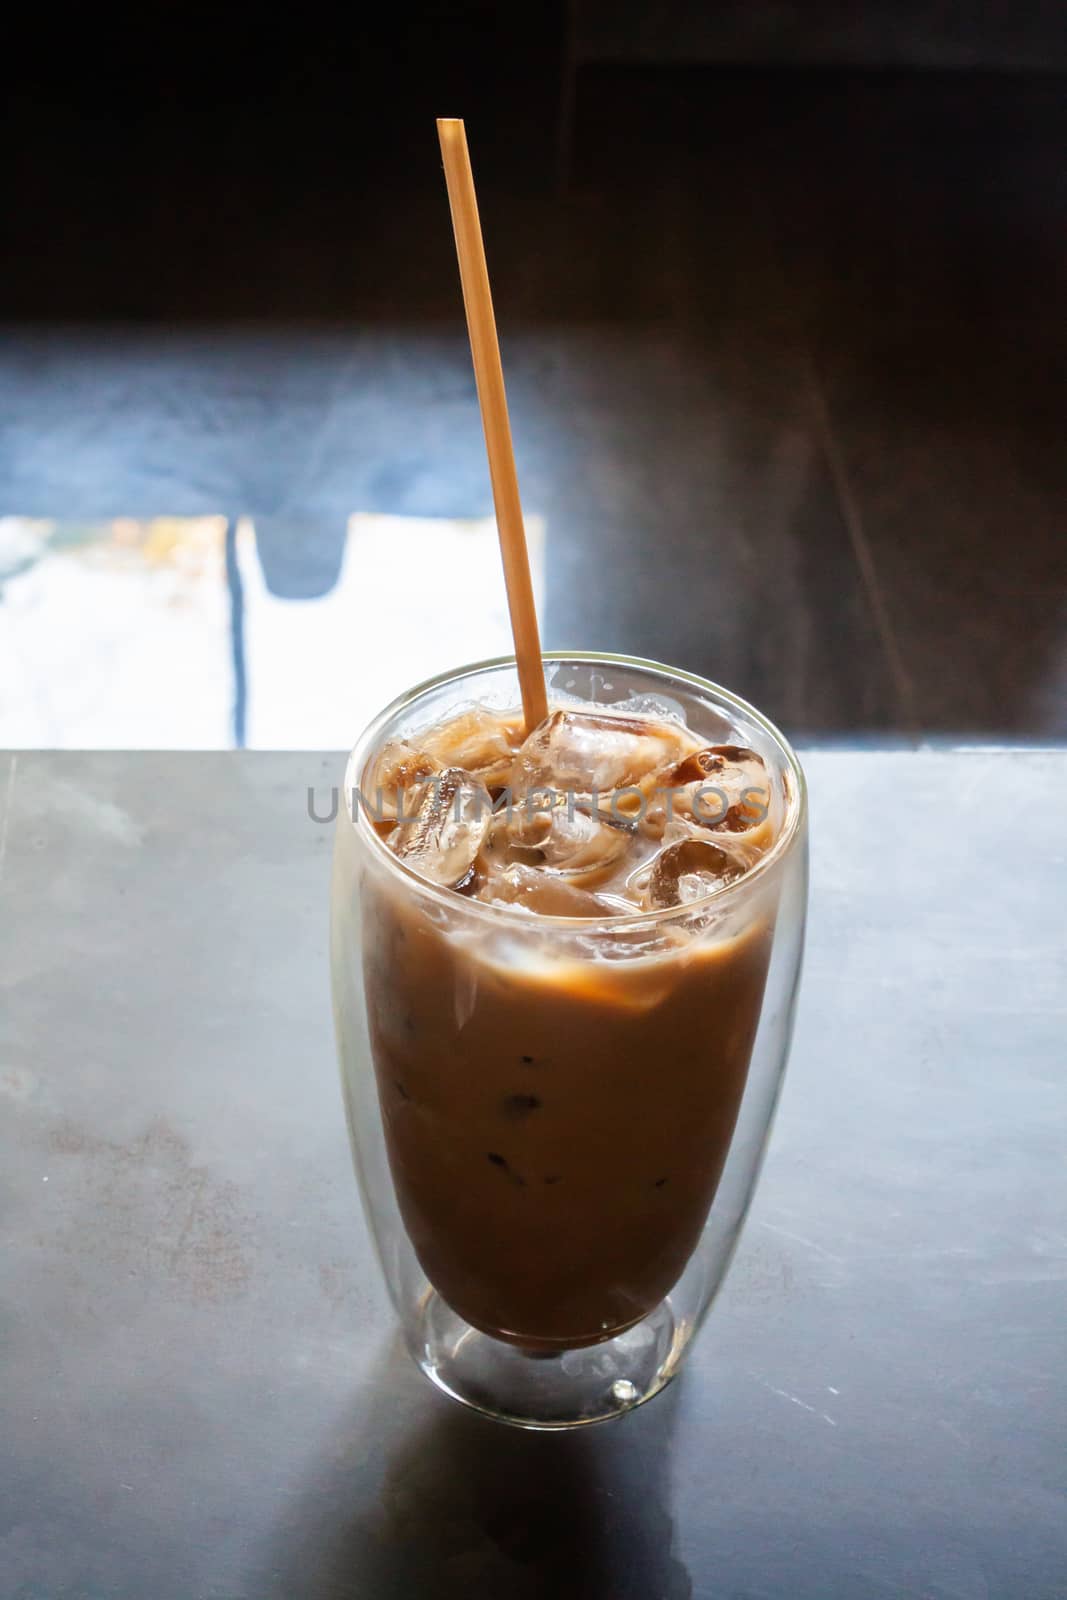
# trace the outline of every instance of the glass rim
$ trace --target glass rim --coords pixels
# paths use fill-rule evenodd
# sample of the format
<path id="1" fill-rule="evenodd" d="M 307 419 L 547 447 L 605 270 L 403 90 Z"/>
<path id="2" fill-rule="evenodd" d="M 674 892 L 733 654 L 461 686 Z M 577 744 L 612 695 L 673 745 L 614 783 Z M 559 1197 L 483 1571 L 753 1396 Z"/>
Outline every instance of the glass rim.
<path id="1" fill-rule="evenodd" d="M 356 786 L 349 780 L 354 768 L 361 776 L 387 725 L 400 713 L 437 688 L 490 672 L 518 665 L 514 654 L 494 657 L 435 674 L 395 697 L 367 725 L 352 747 L 346 763 L 339 827 L 347 822 L 357 840 L 364 841 L 387 869 L 435 902 L 451 910 L 485 917 L 509 928 L 589 930 L 594 928 L 651 927 L 716 903 L 738 901 L 794 848 L 807 814 L 807 787 L 804 771 L 792 745 L 773 722 L 742 697 L 698 675 L 654 660 L 612 652 L 556 650 L 542 652 L 542 661 L 631 667 L 685 684 L 730 705 L 751 719 L 769 736 L 784 757 L 793 781 L 795 799 L 788 806 L 785 824 L 769 849 L 741 876 L 681 905 L 585 917 L 523 912 L 512 905 L 485 902 L 458 895 L 454 889 L 431 882 L 393 853 L 370 823 L 364 806 L 357 807 L 358 821 L 354 819 L 348 796 Z"/>

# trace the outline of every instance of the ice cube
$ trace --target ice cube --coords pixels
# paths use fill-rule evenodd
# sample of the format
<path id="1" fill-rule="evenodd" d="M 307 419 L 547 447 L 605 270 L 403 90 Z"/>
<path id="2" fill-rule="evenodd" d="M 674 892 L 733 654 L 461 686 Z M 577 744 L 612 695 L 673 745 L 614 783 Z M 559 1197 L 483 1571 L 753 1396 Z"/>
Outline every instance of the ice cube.
<path id="1" fill-rule="evenodd" d="M 547 785 L 585 795 L 597 791 L 603 794 L 629 786 L 679 760 L 687 745 L 684 730 L 665 721 L 608 712 L 589 712 L 562 709 L 551 713 L 527 738 L 516 758 L 516 777 L 529 785 Z"/>
<path id="2" fill-rule="evenodd" d="M 426 781 L 414 804 L 409 796 L 408 808 L 389 837 L 388 844 L 395 854 L 428 880 L 444 886 L 467 888 L 473 885 L 475 863 L 492 819 L 492 806 L 487 788 L 479 779 L 460 768 L 450 766 Z"/>
<path id="3" fill-rule="evenodd" d="M 514 863 L 499 872 L 489 875 L 479 889 L 479 898 L 492 903 L 513 906 L 545 916 L 595 917 L 602 918 L 633 910 L 632 904 L 620 897 L 598 894 L 566 878 L 538 867 Z"/>
<path id="4" fill-rule="evenodd" d="M 672 799 L 675 814 L 688 814 L 703 827 L 716 831 L 741 833 L 758 826 L 769 814 L 771 796 L 765 763 L 754 750 L 736 745 L 704 747 L 686 756 L 665 779 L 665 786 L 679 791 Z"/>
<path id="5" fill-rule="evenodd" d="M 421 746 L 442 765 L 458 767 L 476 776 L 490 789 L 508 784 L 515 752 L 522 736 L 520 719 L 480 707 L 473 707 L 438 727 L 423 734 L 420 739 Z"/>
<path id="6" fill-rule="evenodd" d="M 395 822 L 399 812 L 411 810 L 411 803 L 421 796 L 426 780 L 440 770 L 440 763 L 429 753 L 405 741 L 397 739 L 389 741 L 373 756 L 366 769 L 362 787 L 362 801 L 373 822 Z"/>
<path id="7" fill-rule="evenodd" d="M 688 904 L 700 899 L 740 876 L 745 869 L 744 861 L 732 852 L 710 841 L 691 837 L 670 844 L 659 853 L 653 864 L 644 893 L 644 900 L 649 909 L 659 909 Z"/>
<path id="8" fill-rule="evenodd" d="M 494 838 L 495 853 L 502 853 L 505 859 L 541 866 L 543 870 L 570 877 L 586 879 L 601 875 L 625 853 L 634 830 L 632 823 L 591 809 L 590 805 L 560 792 L 550 796 L 531 793 L 528 804 L 525 800 L 516 801 Z"/>

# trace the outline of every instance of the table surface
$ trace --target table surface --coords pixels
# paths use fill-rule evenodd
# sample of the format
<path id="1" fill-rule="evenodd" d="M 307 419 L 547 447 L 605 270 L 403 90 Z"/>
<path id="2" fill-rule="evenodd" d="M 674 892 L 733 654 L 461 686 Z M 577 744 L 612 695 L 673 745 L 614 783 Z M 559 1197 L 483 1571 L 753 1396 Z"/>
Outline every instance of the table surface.
<path id="1" fill-rule="evenodd" d="M 402 1354 L 358 1206 L 333 1057 L 326 960 L 330 828 L 308 818 L 308 786 L 324 808 L 342 767 L 336 755 L 0 755 L 0 1339 L 0 1597 L 156 1600 L 446 1596 L 881 1600 L 892 1594 L 951 1600 L 1067 1595 L 1064 1326 L 1067 1248 L 1064 1086 L 1067 752 L 813 752 L 813 887 L 809 949 L 793 1058 L 761 1185 L 731 1274 L 682 1378 L 654 1403 L 619 1421 L 564 1437 L 522 1434 L 467 1413 L 438 1395 Z"/>

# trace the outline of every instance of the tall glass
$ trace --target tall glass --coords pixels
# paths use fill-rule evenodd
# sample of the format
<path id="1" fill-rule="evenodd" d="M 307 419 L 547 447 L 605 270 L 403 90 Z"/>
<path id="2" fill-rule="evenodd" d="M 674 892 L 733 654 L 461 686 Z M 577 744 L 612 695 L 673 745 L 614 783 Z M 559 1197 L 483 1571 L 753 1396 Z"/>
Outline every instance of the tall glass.
<path id="1" fill-rule="evenodd" d="M 531 1428 L 566 1428 L 618 1415 L 652 1397 L 675 1376 L 727 1270 L 755 1185 L 786 1063 L 801 965 L 807 893 L 806 801 L 802 770 L 783 736 L 751 706 L 707 681 L 654 663 L 582 653 L 544 657 L 549 701 L 640 711 L 651 703 L 674 710 L 709 744 L 744 744 L 766 762 L 774 842 L 749 872 L 700 901 L 663 910 L 595 919 L 537 916 L 463 897 L 426 882 L 389 851 L 372 826 L 361 781 L 370 756 L 388 739 L 410 739 L 474 703 L 503 711 L 520 703 L 513 659 L 468 666 L 418 687 L 385 708 L 350 755 L 336 833 L 331 908 L 332 979 L 339 1057 L 354 1162 L 382 1270 L 414 1360 L 440 1389 L 480 1411 Z"/>

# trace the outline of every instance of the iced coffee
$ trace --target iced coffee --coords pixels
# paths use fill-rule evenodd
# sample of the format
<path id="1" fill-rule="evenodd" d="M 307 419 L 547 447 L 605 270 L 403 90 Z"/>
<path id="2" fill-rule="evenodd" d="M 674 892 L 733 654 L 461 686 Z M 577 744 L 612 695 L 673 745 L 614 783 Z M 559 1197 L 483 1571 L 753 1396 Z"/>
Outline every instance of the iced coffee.
<path id="1" fill-rule="evenodd" d="M 696 733 L 669 709 L 556 704 L 528 736 L 519 713 L 473 706 L 372 752 L 359 778 L 360 825 L 376 833 L 362 891 L 364 975 L 369 1031 L 390 1169 L 403 1222 L 426 1277 L 455 1313 L 483 1332 L 536 1352 L 595 1344 L 639 1322 L 669 1293 L 697 1245 L 729 1150 L 761 1010 L 775 918 L 775 897 L 735 890 L 756 878 L 784 814 L 780 781 L 749 746 Z"/>

